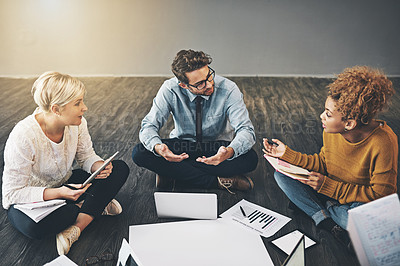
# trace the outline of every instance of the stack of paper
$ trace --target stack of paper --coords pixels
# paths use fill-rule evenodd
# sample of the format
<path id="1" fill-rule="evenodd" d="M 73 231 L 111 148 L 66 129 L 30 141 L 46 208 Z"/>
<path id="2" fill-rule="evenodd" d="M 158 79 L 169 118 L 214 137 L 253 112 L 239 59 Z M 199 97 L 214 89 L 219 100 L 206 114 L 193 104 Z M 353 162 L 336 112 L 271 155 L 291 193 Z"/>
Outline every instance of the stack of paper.
<path id="1" fill-rule="evenodd" d="M 51 200 L 47 201 L 31 203 L 23 204 L 18 204 L 13 207 L 21 211 L 28 216 L 34 221 L 37 223 L 52 212 L 66 204 L 66 200 L 56 199 L 55 200 Z"/>

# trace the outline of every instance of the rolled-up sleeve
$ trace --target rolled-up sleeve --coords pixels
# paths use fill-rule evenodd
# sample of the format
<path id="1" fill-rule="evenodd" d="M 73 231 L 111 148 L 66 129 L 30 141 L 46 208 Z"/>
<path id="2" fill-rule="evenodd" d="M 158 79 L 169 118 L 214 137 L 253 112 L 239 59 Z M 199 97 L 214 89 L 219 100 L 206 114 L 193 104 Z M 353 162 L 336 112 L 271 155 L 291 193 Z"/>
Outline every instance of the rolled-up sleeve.
<path id="1" fill-rule="evenodd" d="M 249 151 L 256 141 L 256 135 L 255 137 L 254 127 L 249 117 L 249 114 L 243 99 L 243 95 L 240 91 L 236 84 L 230 94 L 226 102 L 227 108 L 227 113 L 230 123 L 233 128 L 235 132 L 235 136 L 229 146 L 233 148 L 235 152 L 234 156 L 229 159 L 231 160 Z"/>
<path id="2" fill-rule="evenodd" d="M 91 168 L 93 164 L 97 161 L 99 161 L 103 160 L 102 158 L 95 153 L 89 132 L 88 133 L 87 122 L 85 118 L 82 118 L 82 122 L 80 126 L 79 124 L 78 131 L 78 139 L 77 150 L 75 158 L 80 167 L 89 173 L 91 173 Z"/>
<path id="3" fill-rule="evenodd" d="M 159 135 L 159 131 L 163 126 L 166 122 L 168 118 L 171 111 L 170 105 L 172 100 L 170 95 L 171 93 L 169 90 L 166 82 L 164 82 L 153 101 L 153 103 L 150 112 L 146 115 L 142 121 L 141 128 L 139 135 L 139 139 L 146 149 L 152 152 L 158 156 L 154 151 L 154 145 L 162 143 L 161 139 Z"/>

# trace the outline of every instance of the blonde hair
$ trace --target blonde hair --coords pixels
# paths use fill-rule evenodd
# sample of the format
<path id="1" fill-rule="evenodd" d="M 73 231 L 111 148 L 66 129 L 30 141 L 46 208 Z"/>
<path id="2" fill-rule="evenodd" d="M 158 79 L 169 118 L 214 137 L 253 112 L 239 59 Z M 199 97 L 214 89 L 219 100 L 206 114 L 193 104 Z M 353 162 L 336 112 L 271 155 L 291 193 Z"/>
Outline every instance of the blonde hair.
<path id="1" fill-rule="evenodd" d="M 31 92 L 33 96 L 35 102 L 39 107 L 39 108 L 45 112 L 50 112 L 53 105 L 58 105 L 62 107 L 86 92 L 84 84 L 79 80 L 68 75 L 50 71 L 42 74 L 33 84 Z"/>

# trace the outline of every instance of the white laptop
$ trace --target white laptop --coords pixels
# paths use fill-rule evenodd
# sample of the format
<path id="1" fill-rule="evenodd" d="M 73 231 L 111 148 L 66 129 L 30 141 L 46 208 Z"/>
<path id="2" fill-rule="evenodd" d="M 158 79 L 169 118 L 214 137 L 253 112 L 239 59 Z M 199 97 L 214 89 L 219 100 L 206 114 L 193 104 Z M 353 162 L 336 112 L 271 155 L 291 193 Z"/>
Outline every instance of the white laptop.
<path id="1" fill-rule="evenodd" d="M 122 242 L 118 257 L 118 260 L 116 266 L 143 266 L 143 265 L 139 260 L 138 256 L 134 252 L 132 248 L 126 240 L 125 237 Z"/>
<path id="2" fill-rule="evenodd" d="M 282 265 L 283 266 L 305 266 L 305 239 L 304 234 L 297 243 L 295 247 L 291 253 Z"/>
<path id="3" fill-rule="evenodd" d="M 162 192 L 155 192 L 154 194 L 156 209 L 158 217 L 163 218 L 179 218 L 202 219 L 217 219 L 217 194 L 201 193 L 184 193 Z"/>

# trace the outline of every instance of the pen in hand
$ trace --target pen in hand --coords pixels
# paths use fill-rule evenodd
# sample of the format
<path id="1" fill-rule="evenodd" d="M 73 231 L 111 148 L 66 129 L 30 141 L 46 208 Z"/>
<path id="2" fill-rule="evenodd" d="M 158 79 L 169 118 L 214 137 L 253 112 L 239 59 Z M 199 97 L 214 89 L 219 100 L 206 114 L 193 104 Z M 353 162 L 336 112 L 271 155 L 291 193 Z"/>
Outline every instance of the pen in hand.
<path id="1" fill-rule="evenodd" d="M 270 145 L 279 146 L 279 144 L 268 139 L 267 140 L 267 141 Z"/>
<path id="2" fill-rule="evenodd" d="M 79 190 L 79 188 L 74 187 L 68 184 L 64 184 L 62 185 L 73 190 Z M 91 194 L 85 191 L 85 192 L 82 193 L 85 194 L 86 194 L 93 197 L 93 194 Z"/>
<path id="3" fill-rule="evenodd" d="M 247 216 L 243 208 L 241 207 L 243 206 L 239 206 L 241 211 L 243 215 L 243 216 L 247 218 Z"/>

